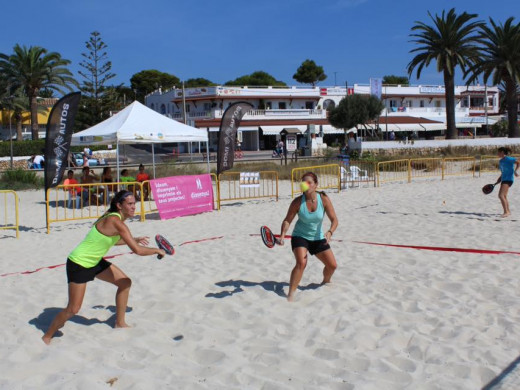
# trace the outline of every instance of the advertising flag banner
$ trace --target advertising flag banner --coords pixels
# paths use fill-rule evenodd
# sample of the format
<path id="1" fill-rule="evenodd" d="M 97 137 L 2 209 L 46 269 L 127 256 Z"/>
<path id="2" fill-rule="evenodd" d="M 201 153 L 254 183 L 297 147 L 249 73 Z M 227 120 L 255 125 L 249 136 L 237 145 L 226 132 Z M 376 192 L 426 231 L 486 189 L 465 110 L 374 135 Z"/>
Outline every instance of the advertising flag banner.
<path id="1" fill-rule="evenodd" d="M 375 96 L 380 99 L 381 99 L 382 95 L 382 79 L 380 78 L 371 78 L 370 81 L 370 94 Z"/>
<path id="2" fill-rule="evenodd" d="M 202 175 L 176 176 L 150 180 L 151 189 L 161 220 L 164 220 L 187 215 L 192 215 L 213 210 L 213 190 L 211 177 L 208 173 Z"/>
<path id="3" fill-rule="evenodd" d="M 221 122 L 220 129 L 218 135 L 217 171 L 217 175 L 233 167 L 235 147 L 235 142 L 237 134 L 237 130 L 245 113 L 253 107 L 249 102 L 236 102 L 228 107 L 224 113 Z"/>
<path id="4" fill-rule="evenodd" d="M 64 172 L 67 167 L 67 159 L 70 147 L 75 117 L 78 109 L 81 93 L 75 92 L 62 97 L 53 107 L 50 113 L 47 126 L 44 157 L 45 161 L 44 173 L 45 177 L 45 190 L 59 185 L 62 179 Z"/>

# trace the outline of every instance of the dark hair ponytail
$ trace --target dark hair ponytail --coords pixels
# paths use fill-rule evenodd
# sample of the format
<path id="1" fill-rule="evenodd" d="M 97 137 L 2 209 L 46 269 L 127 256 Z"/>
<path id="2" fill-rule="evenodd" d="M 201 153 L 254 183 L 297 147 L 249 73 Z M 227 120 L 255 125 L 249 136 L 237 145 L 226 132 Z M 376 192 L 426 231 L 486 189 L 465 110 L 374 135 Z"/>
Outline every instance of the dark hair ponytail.
<path id="1" fill-rule="evenodd" d="M 119 210 L 117 206 L 117 204 L 119 204 L 123 203 L 124 199 L 130 195 L 133 195 L 133 193 L 127 190 L 122 190 L 118 192 L 117 192 L 111 201 L 109 209 L 107 210 L 105 214 L 113 212 L 118 212 Z"/>
<path id="2" fill-rule="evenodd" d="M 511 151 L 509 148 L 504 147 L 500 147 L 499 149 L 498 147 L 498 152 L 502 152 L 506 155 L 509 155 Z"/>

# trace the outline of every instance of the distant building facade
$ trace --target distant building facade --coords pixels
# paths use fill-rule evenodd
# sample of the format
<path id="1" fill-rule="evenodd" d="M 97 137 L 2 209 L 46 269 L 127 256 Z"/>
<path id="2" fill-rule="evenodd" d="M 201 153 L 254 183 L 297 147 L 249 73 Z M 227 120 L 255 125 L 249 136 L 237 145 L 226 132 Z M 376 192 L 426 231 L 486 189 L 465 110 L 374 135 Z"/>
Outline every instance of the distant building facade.
<path id="1" fill-rule="evenodd" d="M 332 127 L 327 118 L 327 109 L 335 107 L 348 94 L 370 94 L 370 85 L 355 84 L 351 87 L 235 87 L 222 86 L 193 88 L 186 88 L 184 98 L 182 89 L 175 88 L 167 91 L 158 90 L 146 96 L 145 103 L 148 107 L 175 120 L 184 121 L 193 126 L 206 129 L 209 133 L 211 147 L 216 147 L 219 125 L 225 109 L 235 101 L 248 101 L 253 107 L 243 118 L 239 130 L 243 150 L 262 150 L 275 148 L 282 129 L 297 129 L 303 135 L 322 138 L 324 142 L 330 144 L 343 141 L 344 130 Z M 419 86 L 382 86 L 382 97 L 385 106 L 378 123 L 367 126 L 368 132 L 378 129 L 384 133 L 397 132 L 414 132 L 424 137 L 440 135 L 445 131 L 446 107 L 443 86 Z M 499 112 L 499 89 L 495 87 L 473 86 L 457 86 L 455 90 L 456 104 L 456 126 L 462 131 L 475 132 L 487 124 L 492 125 Z M 365 129 L 361 135 L 369 135 Z M 350 133 L 357 129 L 349 129 Z"/>

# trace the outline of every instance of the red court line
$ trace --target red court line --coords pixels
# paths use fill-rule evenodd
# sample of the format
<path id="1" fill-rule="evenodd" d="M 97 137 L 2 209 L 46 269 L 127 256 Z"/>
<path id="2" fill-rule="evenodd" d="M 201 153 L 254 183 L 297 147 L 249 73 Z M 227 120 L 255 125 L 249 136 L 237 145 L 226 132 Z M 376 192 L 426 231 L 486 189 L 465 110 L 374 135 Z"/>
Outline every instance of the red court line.
<path id="1" fill-rule="evenodd" d="M 481 249 L 458 248 L 444 247 L 421 246 L 407 245 L 401 245 L 380 243 L 359 241 L 354 241 L 352 242 L 371 245 L 392 247 L 414 249 L 420 250 L 441 251 L 462 252 L 466 253 L 489 254 L 497 255 L 500 254 L 511 254 L 520 255 L 520 252 L 508 251 L 489 250 Z"/>
<path id="2" fill-rule="evenodd" d="M 189 241 L 184 242 L 178 245 L 181 246 L 186 245 L 194 243 L 198 243 L 208 241 L 216 240 L 224 238 L 224 236 L 216 236 L 218 237 L 213 237 L 204 239 Z"/>
<path id="3" fill-rule="evenodd" d="M 65 266 L 65 262 L 61 264 L 53 265 L 49 266 L 41 267 L 34 270 L 15 272 L 3 274 L 0 274 L 0 277 L 3 277 L 17 275 L 23 275 L 30 274 L 46 269 L 52 269 L 60 267 Z M 216 240 L 224 238 L 224 236 L 217 236 L 219 237 L 214 237 L 203 239 L 191 241 L 184 242 L 178 245 L 180 246 L 207 241 Z M 103 257 L 106 259 L 111 259 L 120 256 L 128 254 L 133 254 L 133 252 L 128 252 L 124 253 L 118 254 Z"/>
<path id="4" fill-rule="evenodd" d="M 41 267 L 34 270 L 15 272 L 10 273 L 2 274 L 0 276 L 1 277 L 16 275 L 25 275 L 30 274 L 46 269 L 54 269 L 60 267 L 65 266 L 65 263 L 60 264 Z M 129 252 L 125 253 L 122 253 L 103 257 L 106 259 L 110 259 L 127 254 L 133 254 L 133 252 Z"/>

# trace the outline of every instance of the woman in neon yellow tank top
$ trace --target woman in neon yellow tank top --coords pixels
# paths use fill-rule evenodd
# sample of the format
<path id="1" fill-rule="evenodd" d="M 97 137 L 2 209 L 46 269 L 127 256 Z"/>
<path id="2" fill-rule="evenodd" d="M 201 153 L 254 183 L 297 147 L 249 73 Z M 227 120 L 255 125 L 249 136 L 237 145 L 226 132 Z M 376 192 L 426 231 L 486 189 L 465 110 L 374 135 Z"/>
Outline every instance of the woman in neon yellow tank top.
<path id="1" fill-rule="evenodd" d="M 116 300 L 116 315 L 115 328 L 129 327 L 125 321 L 125 314 L 132 280 L 118 267 L 102 258 L 113 245 L 128 245 L 135 254 L 145 256 L 157 254 L 165 256 L 163 249 L 145 247 L 149 244 L 148 237 L 133 237 L 124 221 L 128 218 L 133 217 L 135 213 L 135 199 L 132 193 L 128 191 L 120 191 L 113 198 L 109 209 L 102 217 L 98 219 L 83 241 L 70 253 L 66 266 L 67 270 L 69 301 L 67 307 L 57 314 L 46 333 L 42 338 L 45 343 L 49 344 L 56 331 L 64 326 L 65 322 L 78 313 L 81 307 L 86 289 L 87 282 L 91 281 L 95 278 L 117 285 Z"/>
<path id="2" fill-rule="evenodd" d="M 291 245 L 296 260 L 296 264 L 291 273 L 289 290 L 287 300 L 292 301 L 296 290 L 300 282 L 307 263 L 308 253 L 317 257 L 324 265 L 322 284 L 329 283 L 337 265 L 336 260 L 329 244 L 331 238 L 338 225 L 338 220 L 329 197 L 324 193 L 317 192 L 318 180 L 316 175 L 310 171 L 303 175 L 301 185 L 303 195 L 294 199 L 291 204 L 281 227 L 280 244 L 284 245 L 284 238 L 294 218 L 298 214 L 298 220 L 292 234 Z M 326 213 L 331 222 L 329 230 L 324 234 L 322 228 L 322 222 Z"/>

